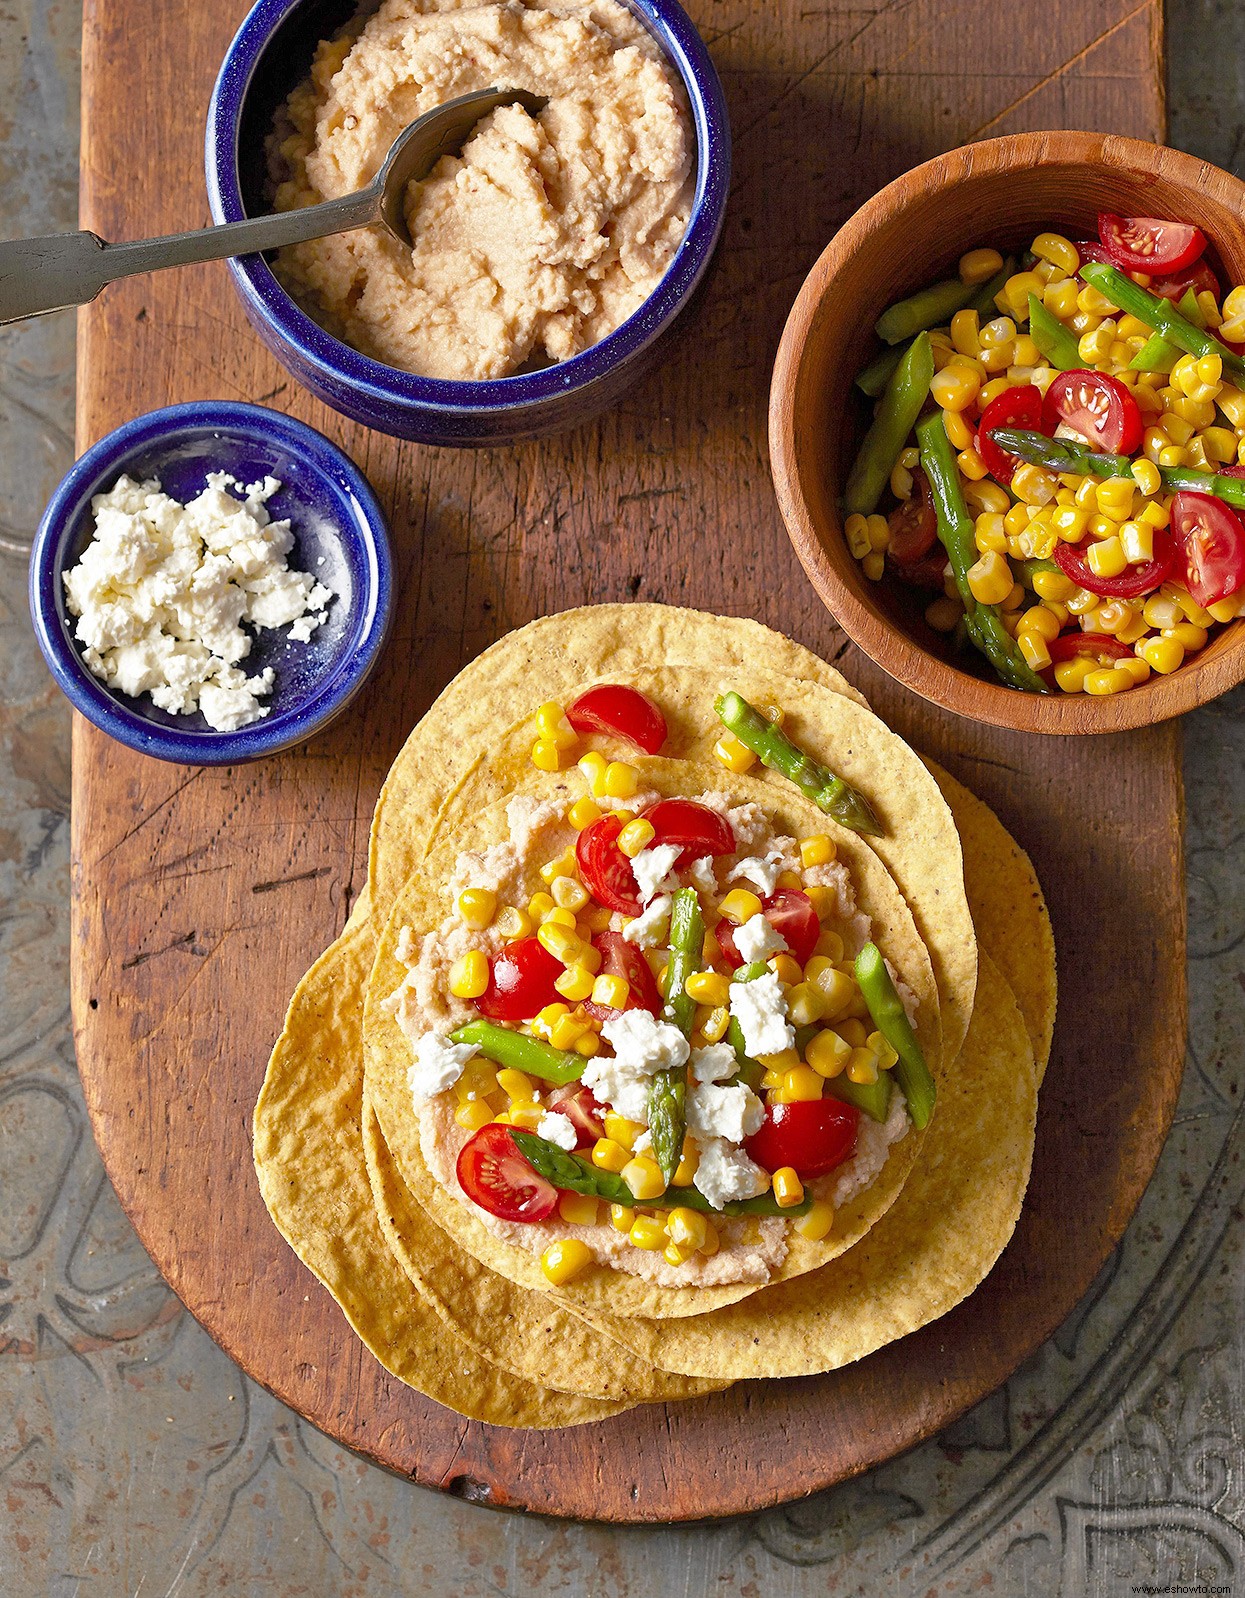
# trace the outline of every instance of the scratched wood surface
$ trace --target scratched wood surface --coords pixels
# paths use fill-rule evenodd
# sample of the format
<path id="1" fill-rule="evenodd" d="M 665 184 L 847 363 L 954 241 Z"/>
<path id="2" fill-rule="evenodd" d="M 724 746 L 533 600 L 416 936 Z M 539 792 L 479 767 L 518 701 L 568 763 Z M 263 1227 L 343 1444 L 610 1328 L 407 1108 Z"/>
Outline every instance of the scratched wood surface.
<path id="1" fill-rule="evenodd" d="M 250 1374 L 337 1438 L 417 1480 L 497 1504 L 613 1521 L 688 1518 L 752 1509 L 841 1480 L 927 1436 L 1005 1378 L 1084 1293 L 1136 1204 L 1171 1118 L 1184 1043 L 1184 900 L 1177 728 L 1097 740 L 1026 740 L 939 714 L 883 678 L 847 645 L 800 572 L 777 514 L 767 470 L 765 415 L 770 364 L 791 298 L 832 231 L 873 189 L 935 151 L 991 133 L 1064 125 L 1156 137 L 1163 125 L 1159 0 L 1032 0 L 993 11 L 974 0 L 897 0 L 874 7 L 795 0 L 693 0 L 723 78 L 734 126 L 735 186 L 717 269 L 690 339 L 613 413 L 589 428 L 521 448 L 457 453 L 398 443 L 348 424 L 301 392 L 252 337 L 219 266 L 119 284 L 83 314 L 79 348 L 78 447 L 154 405 L 209 396 L 261 400 L 304 417 L 341 443 L 369 475 L 389 513 L 401 592 L 392 643 L 369 689 L 335 728 L 300 751 L 228 771 L 176 769 L 127 753 L 78 720 L 74 734 L 73 1006 L 82 1079 L 109 1174 L 145 1245 L 188 1307 Z M 1062 1013 L 1042 1108 L 1032 1190 L 1016 1238 L 988 1282 L 953 1315 L 853 1368 L 818 1380 L 761 1384 L 567 1433 L 511 1434 L 465 1423 L 385 1376 L 272 1228 L 252 1177 L 248 1119 L 288 996 L 306 966 L 339 930 L 364 882 L 367 823 L 384 772 L 409 729 L 456 669 L 501 633 L 551 609 L 634 596 L 757 616 L 838 661 L 895 727 L 985 796 L 1034 856 L 1051 899 L 1061 960 Z M 207 95 L 245 0 L 89 0 L 85 32 L 82 224 L 114 239 L 206 222 L 201 153 Z"/>

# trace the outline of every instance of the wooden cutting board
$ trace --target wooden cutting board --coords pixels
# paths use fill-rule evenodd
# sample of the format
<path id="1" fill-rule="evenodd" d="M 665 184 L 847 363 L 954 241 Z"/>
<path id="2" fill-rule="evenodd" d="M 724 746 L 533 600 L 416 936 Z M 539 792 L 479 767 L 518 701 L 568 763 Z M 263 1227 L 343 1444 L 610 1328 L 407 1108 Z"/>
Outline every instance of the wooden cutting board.
<path id="1" fill-rule="evenodd" d="M 1182 802 L 1177 727 L 1099 740 L 1020 738 L 955 719 L 900 691 L 848 646 L 801 573 L 775 508 L 766 456 L 766 388 L 780 329 L 803 276 L 838 224 L 878 186 L 943 148 L 997 133 L 1064 125 L 1155 138 L 1163 132 L 1160 0 L 1031 0 L 1001 9 L 970 0 L 893 0 L 875 7 L 799 0 L 692 0 L 726 87 L 734 131 L 735 185 L 717 267 L 691 339 L 596 426 L 519 448 L 455 452 L 403 444 L 348 424 L 301 392 L 252 337 L 220 266 L 118 284 L 81 317 L 78 446 L 146 409 L 198 397 L 254 399 L 300 415 L 340 442 L 369 475 L 390 517 L 401 594 L 391 645 L 369 689 L 329 733 L 290 755 L 231 770 L 183 770 L 130 754 L 79 720 L 73 736 L 73 1001 L 81 1075 L 108 1172 L 145 1245 L 187 1307 L 250 1374 L 334 1437 L 416 1480 L 500 1505 L 618 1521 L 678 1519 L 752 1510 L 846 1478 L 928 1436 L 1008 1376 L 1084 1294 L 1138 1202 L 1169 1126 L 1182 1066 L 1185 1027 Z M 571 1433 L 515 1434 L 467 1423 L 386 1377 L 272 1227 L 252 1176 L 249 1117 L 289 994 L 309 962 L 337 934 L 364 882 L 367 827 L 382 776 L 410 728 L 456 669 L 503 632 L 549 610 L 634 596 L 759 617 L 839 663 L 895 728 L 988 799 L 1033 856 L 1053 906 L 1063 998 L 1052 1066 L 1044 1086 L 1031 1192 L 1015 1239 L 989 1280 L 960 1309 L 911 1338 L 828 1378 L 741 1386 L 707 1401 L 643 1410 Z M 81 223 L 112 240 L 207 222 L 201 153 L 208 92 L 246 0 L 87 0 Z"/>

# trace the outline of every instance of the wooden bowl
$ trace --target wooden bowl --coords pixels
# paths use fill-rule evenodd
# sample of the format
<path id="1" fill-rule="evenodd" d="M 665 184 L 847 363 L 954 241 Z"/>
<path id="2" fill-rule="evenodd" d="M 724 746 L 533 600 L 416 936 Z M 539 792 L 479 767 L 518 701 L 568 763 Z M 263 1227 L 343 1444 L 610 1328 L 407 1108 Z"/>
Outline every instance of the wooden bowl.
<path id="1" fill-rule="evenodd" d="M 1198 223 L 1225 284 L 1245 283 L 1245 183 L 1204 161 L 1151 143 L 1090 132 L 1040 132 L 1004 137 L 954 150 L 901 176 L 877 194 L 843 226 L 810 271 L 787 321 L 773 373 L 769 419 L 772 468 L 779 504 L 796 551 L 823 602 L 855 643 L 889 674 L 924 697 L 963 716 L 1020 730 L 1057 734 L 1110 732 L 1156 723 L 1209 701 L 1245 679 L 1245 617 L 1217 630 L 1207 646 L 1173 674 L 1110 697 L 1028 694 L 1002 686 L 984 661 L 955 654 L 949 641 L 923 621 L 924 597 L 892 581 L 869 582 L 847 547 L 837 501 L 866 417 L 853 376 L 878 349 L 871 327 L 886 306 L 939 277 L 953 275 L 959 255 L 977 244 L 1019 251 L 1049 227 L 1075 239 L 1095 236 L 1098 211 L 1163 216 Z"/>

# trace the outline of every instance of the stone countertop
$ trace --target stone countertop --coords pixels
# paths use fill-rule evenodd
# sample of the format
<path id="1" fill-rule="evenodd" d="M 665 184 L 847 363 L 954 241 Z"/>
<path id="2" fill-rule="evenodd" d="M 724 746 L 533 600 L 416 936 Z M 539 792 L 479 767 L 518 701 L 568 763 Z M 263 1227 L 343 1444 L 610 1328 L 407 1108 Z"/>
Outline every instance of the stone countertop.
<path id="1" fill-rule="evenodd" d="M 64 315 L 0 331 L 0 989 L 0 1472 L 7 1512 L 0 1529 L 0 1588 L 10 1598 L 235 1593 L 349 1595 L 601 1594 L 611 1598 L 787 1598 L 825 1592 L 953 1593 L 990 1587 L 1040 1598 L 1101 1598 L 1168 1586 L 1245 1594 L 1245 1450 L 1241 1211 L 1245 1188 L 1241 1039 L 1245 1024 L 1245 690 L 1184 721 L 1188 802 L 1190 1041 L 1184 1087 L 1172 1135 L 1137 1216 L 1091 1292 L 1048 1345 L 1003 1388 L 938 1438 L 861 1480 L 779 1510 L 715 1526 L 626 1531 L 500 1515 L 408 1485 L 342 1451 L 240 1375 L 168 1291 L 129 1229 L 100 1166 L 77 1086 L 68 1009 L 69 713 L 39 659 L 27 617 L 25 548 L 44 501 L 72 457 L 74 323 Z M 9 0 L 0 11 L 0 223 L 10 234 L 75 226 L 79 11 L 73 0 Z M 1206 72 L 1207 58 L 1245 60 L 1245 7 L 1230 0 L 1170 0 L 1171 142 L 1234 169 L 1245 170 L 1245 79 Z M 1121 937 L 1145 937 L 1120 906 Z"/>

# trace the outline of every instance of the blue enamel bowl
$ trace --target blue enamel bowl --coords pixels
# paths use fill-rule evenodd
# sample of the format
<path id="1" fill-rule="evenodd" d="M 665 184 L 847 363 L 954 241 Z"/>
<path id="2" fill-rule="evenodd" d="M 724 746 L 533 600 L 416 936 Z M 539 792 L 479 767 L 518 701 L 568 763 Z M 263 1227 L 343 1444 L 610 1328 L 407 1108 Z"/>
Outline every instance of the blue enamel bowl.
<path id="1" fill-rule="evenodd" d="M 254 760 L 298 744 L 326 727 L 360 691 L 383 650 L 392 613 L 392 564 L 384 516 L 365 478 L 341 450 L 308 425 L 256 405 L 204 402 L 167 407 L 139 417 L 105 437 L 76 462 L 58 487 L 43 516 L 33 546 L 29 583 L 30 608 L 40 648 L 56 681 L 78 711 L 103 731 L 141 753 L 186 765 L 225 765 Z M 91 497 L 111 491 L 123 473 L 137 480 L 157 479 L 166 493 L 184 504 L 203 490 L 209 473 L 225 471 L 245 484 L 275 476 L 283 486 L 267 503 L 272 519 L 289 519 L 296 544 L 287 557 L 291 569 L 310 572 L 334 591 L 324 621 L 304 644 L 287 638 L 288 628 L 259 630 L 241 669 L 251 676 L 271 666 L 276 677 L 266 716 L 234 732 L 213 731 L 200 714 L 178 715 L 157 708 L 146 694 L 135 699 L 104 686 L 86 667 L 65 598 L 63 573 L 75 565 L 94 533 Z"/>
<path id="2" fill-rule="evenodd" d="M 362 355 L 321 329 L 281 287 L 263 255 L 249 255 L 228 264 L 247 316 L 263 342 L 287 370 L 317 397 L 358 423 L 398 437 L 439 445 L 506 444 L 578 425 L 612 404 L 658 358 L 661 342 L 694 293 L 711 261 L 725 214 L 730 174 L 730 130 L 722 88 L 704 43 L 677 0 L 623 0 L 655 39 L 682 79 L 691 107 L 698 147 L 697 181 L 689 228 L 665 276 L 649 299 L 620 328 L 584 353 L 552 367 L 499 380 L 461 381 L 417 377 Z M 212 217 L 220 223 L 265 213 L 265 140 L 278 107 L 308 74 L 315 47 L 354 15 L 357 0 L 259 0 L 243 23 L 225 58 L 215 85 L 207 121 L 206 174 Z"/>

